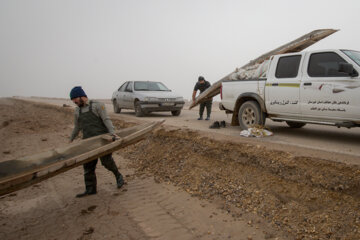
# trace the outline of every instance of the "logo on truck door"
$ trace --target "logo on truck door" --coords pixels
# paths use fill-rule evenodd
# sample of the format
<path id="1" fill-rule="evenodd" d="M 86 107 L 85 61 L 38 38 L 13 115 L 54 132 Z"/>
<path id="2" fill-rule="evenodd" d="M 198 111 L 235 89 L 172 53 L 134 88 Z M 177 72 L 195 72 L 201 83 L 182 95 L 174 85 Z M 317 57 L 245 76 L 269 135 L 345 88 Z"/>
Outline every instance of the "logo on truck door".
<path id="1" fill-rule="evenodd" d="M 297 99 L 296 101 L 283 100 L 281 101 L 273 100 L 275 101 L 271 101 L 270 104 L 271 105 L 290 105 L 288 104 L 294 105 L 298 104 L 298 103 Z"/>

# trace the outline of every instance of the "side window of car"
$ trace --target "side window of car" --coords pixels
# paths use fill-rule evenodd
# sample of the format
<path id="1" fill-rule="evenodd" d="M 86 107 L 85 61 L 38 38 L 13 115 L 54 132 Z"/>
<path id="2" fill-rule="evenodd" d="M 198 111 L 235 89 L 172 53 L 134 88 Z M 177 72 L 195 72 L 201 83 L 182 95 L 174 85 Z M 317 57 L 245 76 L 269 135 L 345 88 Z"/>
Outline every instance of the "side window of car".
<path id="1" fill-rule="evenodd" d="M 122 85 L 121 85 L 119 89 L 118 90 L 118 91 L 123 92 L 124 92 L 128 83 L 129 82 L 126 82 Z"/>
<path id="2" fill-rule="evenodd" d="M 333 52 L 327 52 L 325 53 L 313 53 L 310 57 L 308 68 L 308 75 L 311 77 L 331 77 L 348 76 L 348 74 L 341 72 L 339 72 L 339 64 L 342 63 L 346 62 L 344 59 L 337 54 Z"/>
<path id="3" fill-rule="evenodd" d="M 277 66 L 275 76 L 277 78 L 294 78 L 298 75 L 299 65 L 300 65 L 301 55 L 293 55 L 295 56 L 290 56 L 280 57 Z"/>
<path id="4" fill-rule="evenodd" d="M 126 88 L 127 93 L 128 92 L 132 92 L 132 84 L 131 83 L 133 82 L 129 82 L 129 83 Z"/>

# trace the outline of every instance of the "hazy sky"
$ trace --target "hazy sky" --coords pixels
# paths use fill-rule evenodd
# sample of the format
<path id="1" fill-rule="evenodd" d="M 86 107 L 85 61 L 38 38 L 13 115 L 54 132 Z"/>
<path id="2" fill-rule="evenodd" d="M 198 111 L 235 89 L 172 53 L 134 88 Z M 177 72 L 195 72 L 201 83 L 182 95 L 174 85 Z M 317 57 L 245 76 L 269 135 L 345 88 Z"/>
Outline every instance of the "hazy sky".
<path id="1" fill-rule="evenodd" d="M 72 86 L 81 85 L 90 98 L 110 98 L 112 94 L 124 81 L 133 80 L 160 81 L 189 100 L 198 76 L 202 75 L 212 83 L 258 56 L 313 30 L 321 28 L 332 28 L 341 30 L 308 49 L 341 48 L 360 50 L 360 39 L 359 22 L 360 0 L 297 0 L 258 0 L 254 1 L 232 0 L 116 0 L 0 0 L 0 97 L 17 96 L 68 97 Z"/>

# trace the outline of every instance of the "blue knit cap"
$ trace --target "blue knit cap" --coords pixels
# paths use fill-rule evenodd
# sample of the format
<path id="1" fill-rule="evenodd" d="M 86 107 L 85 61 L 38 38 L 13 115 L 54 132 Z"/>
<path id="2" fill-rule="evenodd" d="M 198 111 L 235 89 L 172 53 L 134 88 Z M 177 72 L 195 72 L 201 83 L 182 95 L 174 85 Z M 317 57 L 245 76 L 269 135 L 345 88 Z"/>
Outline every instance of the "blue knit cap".
<path id="1" fill-rule="evenodd" d="M 87 96 L 81 86 L 77 86 L 73 88 L 70 93 L 70 99 L 73 99 L 79 97 L 87 97 Z"/>

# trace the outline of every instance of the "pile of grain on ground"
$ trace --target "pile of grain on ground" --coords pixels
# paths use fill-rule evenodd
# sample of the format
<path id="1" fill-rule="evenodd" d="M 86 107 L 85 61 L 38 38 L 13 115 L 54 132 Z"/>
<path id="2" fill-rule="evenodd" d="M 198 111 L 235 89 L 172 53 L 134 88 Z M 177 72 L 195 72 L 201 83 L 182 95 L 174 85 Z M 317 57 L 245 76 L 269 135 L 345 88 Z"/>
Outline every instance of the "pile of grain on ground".
<path id="1" fill-rule="evenodd" d="M 168 181 L 180 186 L 194 196 L 209 199 L 221 198 L 225 208 L 230 212 L 232 207 L 239 209 L 244 213 L 251 212 L 264 217 L 280 230 L 285 231 L 289 237 L 297 239 L 360 239 L 360 202 L 359 195 L 360 168 L 315 158 L 295 157 L 286 152 L 267 150 L 261 147 L 248 144 L 236 144 L 228 142 L 219 142 L 202 136 L 196 132 L 185 130 L 177 130 L 167 131 L 163 129 L 158 131 L 146 140 L 120 151 L 124 157 L 130 159 L 139 174 L 153 174 L 158 181 Z"/>

